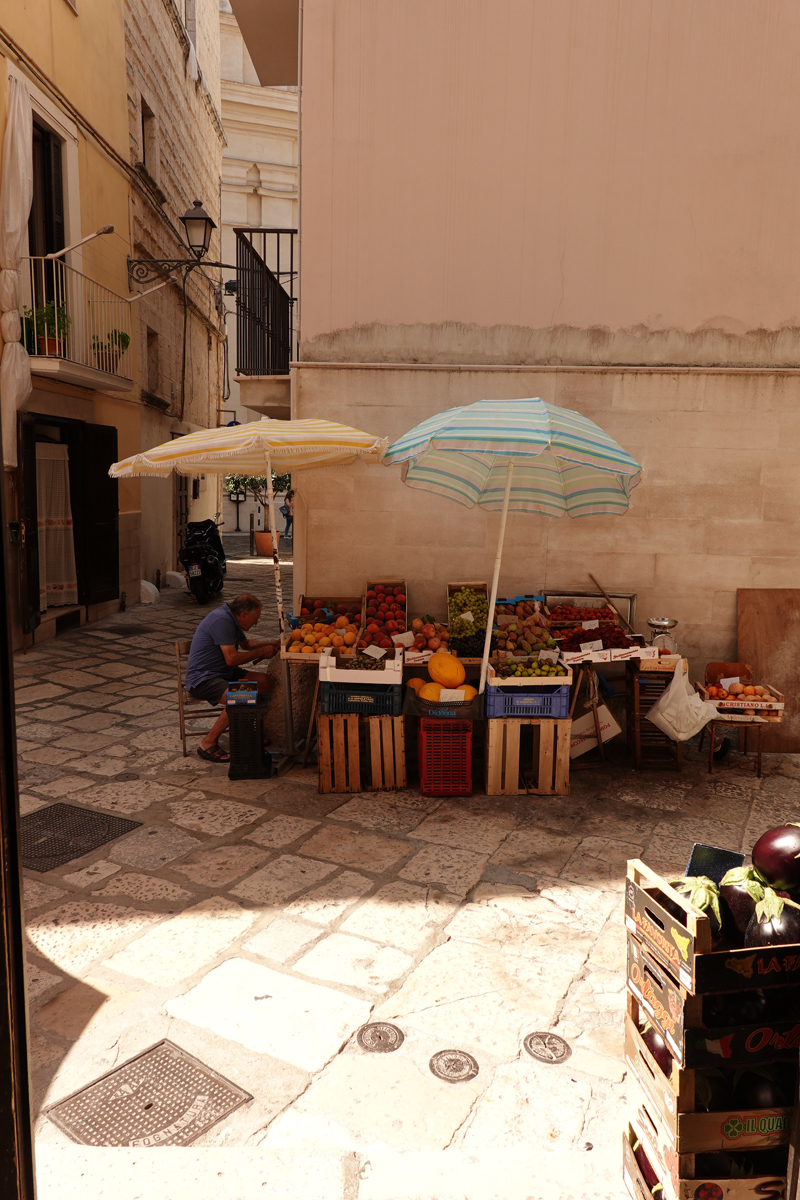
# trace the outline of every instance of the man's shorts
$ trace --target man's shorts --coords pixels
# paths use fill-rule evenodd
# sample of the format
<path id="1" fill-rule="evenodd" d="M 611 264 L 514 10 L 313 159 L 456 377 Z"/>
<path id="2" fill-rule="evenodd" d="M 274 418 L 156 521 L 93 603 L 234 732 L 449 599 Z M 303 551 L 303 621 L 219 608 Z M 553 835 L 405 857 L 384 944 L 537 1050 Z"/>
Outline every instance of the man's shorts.
<path id="1" fill-rule="evenodd" d="M 247 672 L 238 667 L 231 667 L 226 677 L 210 677 L 189 690 L 189 695 L 198 700 L 204 700 L 213 706 L 219 705 L 227 688 L 228 683 L 243 678 Z"/>

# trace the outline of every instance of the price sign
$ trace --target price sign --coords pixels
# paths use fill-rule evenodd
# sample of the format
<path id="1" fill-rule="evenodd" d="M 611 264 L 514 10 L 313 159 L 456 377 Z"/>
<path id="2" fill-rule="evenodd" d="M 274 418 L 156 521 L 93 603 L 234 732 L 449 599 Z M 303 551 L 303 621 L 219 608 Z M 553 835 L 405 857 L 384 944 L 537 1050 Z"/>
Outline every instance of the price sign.
<path id="1" fill-rule="evenodd" d="M 598 639 L 593 641 L 580 644 L 580 650 L 583 652 L 587 652 L 602 651 L 603 647 L 602 639 Z"/>
<path id="2" fill-rule="evenodd" d="M 474 622 L 474 617 L 471 611 L 467 611 L 460 614 L 461 615 L 461 619 L 475 623 Z"/>
<path id="3" fill-rule="evenodd" d="M 379 659 L 385 656 L 387 652 L 385 649 L 371 645 L 363 651 L 364 655 Z"/>
<path id="4" fill-rule="evenodd" d="M 540 650 L 538 656 L 539 661 L 543 661 L 557 663 L 559 658 L 559 650 L 546 649 L 544 650 Z"/>
<path id="5" fill-rule="evenodd" d="M 409 631 L 392 635 L 392 640 L 396 646 L 411 647 L 414 643 L 415 635 L 413 631 Z"/>
<path id="6" fill-rule="evenodd" d="M 599 628 L 599 620 L 595 619 L 593 620 L 585 620 L 581 622 L 581 625 L 584 630 L 588 630 L 595 629 Z"/>
<path id="7" fill-rule="evenodd" d="M 439 697 L 439 702 L 444 702 L 459 703 L 464 702 L 466 694 L 463 689 L 448 689 L 442 688 Z"/>
<path id="8" fill-rule="evenodd" d="M 729 690 L 731 685 L 740 683 L 740 677 L 731 677 L 720 680 L 720 685 L 724 690 Z"/>

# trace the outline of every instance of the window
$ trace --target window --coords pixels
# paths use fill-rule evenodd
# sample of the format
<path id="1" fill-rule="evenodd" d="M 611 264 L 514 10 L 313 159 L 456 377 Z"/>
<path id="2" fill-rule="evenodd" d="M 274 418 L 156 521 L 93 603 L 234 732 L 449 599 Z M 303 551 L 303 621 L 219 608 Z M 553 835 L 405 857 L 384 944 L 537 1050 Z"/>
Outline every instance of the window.
<path id="1" fill-rule="evenodd" d="M 160 374 L 159 353 L 159 341 L 157 332 L 147 327 L 147 389 L 150 394 L 157 395 L 159 391 Z"/>
<path id="2" fill-rule="evenodd" d="M 188 35 L 196 48 L 197 42 L 196 2 L 197 0 L 185 0 L 185 27 Z"/>
<path id="3" fill-rule="evenodd" d="M 141 160 L 147 172 L 154 181 L 158 182 L 160 162 L 158 139 L 158 124 L 154 113 L 142 96 L 141 101 Z"/>
<path id="4" fill-rule="evenodd" d="M 29 252 L 31 256 L 42 257 L 64 248 L 65 243 L 64 196 L 62 174 L 62 144 L 60 139 L 42 124 L 34 120 L 33 127 L 33 197 L 29 221 Z"/>

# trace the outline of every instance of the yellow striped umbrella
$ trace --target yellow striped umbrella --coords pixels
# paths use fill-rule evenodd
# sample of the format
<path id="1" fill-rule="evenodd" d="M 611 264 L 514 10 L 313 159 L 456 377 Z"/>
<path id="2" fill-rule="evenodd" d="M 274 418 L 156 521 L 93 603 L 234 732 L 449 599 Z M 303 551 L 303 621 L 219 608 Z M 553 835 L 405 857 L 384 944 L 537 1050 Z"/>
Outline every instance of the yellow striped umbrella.
<path id="1" fill-rule="evenodd" d="M 289 472 L 304 467 L 349 464 L 357 457 L 376 465 L 388 440 L 335 422 L 323 420 L 286 421 L 265 418 L 249 423 L 193 432 L 113 464 L 109 472 L 113 478 L 146 477 L 167 477 L 173 469 L 185 474 L 213 473 L 259 475 L 270 477 L 269 467 Z"/>
<path id="2" fill-rule="evenodd" d="M 271 528 L 277 534 L 272 478 L 272 469 L 288 472 L 311 467 L 348 464 L 359 458 L 368 463 L 378 465 L 388 440 L 332 421 L 313 419 L 288 421 L 263 418 L 258 421 L 226 427 L 200 430 L 177 438 L 112 465 L 108 472 L 112 478 L 148 477 L 164 478 L 174 470 L 184 474 L 216 473 L 266 476 Z M 284 633 L 284 618 L 277 535 L 273 539 L 273 557 L 280 628 Z"/>

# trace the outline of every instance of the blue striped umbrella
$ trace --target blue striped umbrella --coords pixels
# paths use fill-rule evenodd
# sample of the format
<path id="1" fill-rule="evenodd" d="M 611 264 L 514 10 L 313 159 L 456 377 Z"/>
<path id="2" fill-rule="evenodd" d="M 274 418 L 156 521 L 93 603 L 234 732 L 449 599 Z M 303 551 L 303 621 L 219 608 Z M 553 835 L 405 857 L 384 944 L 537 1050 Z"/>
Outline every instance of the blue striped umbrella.
<path id="1" fill-rule="evenodd" d="M 382 458 L 384 465 L 403 464 L 402 478 L 408 486 L 434 492 L 468 507 L 478 505 L 503 512 L 489 610 L 480 689 L 484 690 L 507 511 L 540 512 L 550 516 L 619 515 L 628 509 L 632 490 L 641 480 L 641 466 L 600 427 L 579 413 L 549 404 L 538 398 L 507 400 L 484 400 L 437 414 L 407 432 L 387 449 Z"/>

